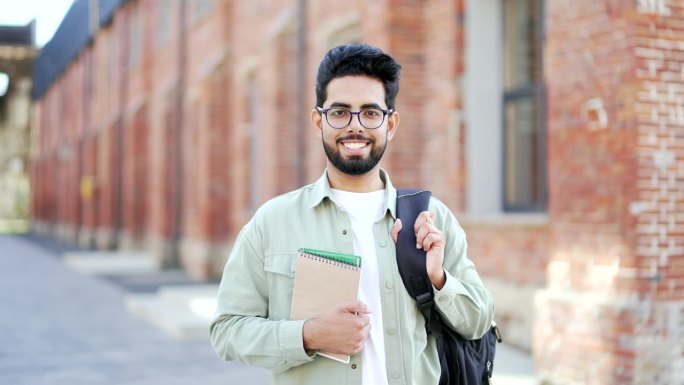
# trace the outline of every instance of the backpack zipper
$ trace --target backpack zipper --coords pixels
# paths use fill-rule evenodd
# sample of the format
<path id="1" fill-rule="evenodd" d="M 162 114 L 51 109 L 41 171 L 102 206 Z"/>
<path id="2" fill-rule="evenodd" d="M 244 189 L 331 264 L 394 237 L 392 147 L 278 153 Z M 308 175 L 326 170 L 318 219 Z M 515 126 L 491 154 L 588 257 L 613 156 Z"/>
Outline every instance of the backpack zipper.
<path id="1" fill-rule="evenodd" d="M 491 376 L 492 376 L 492 372 L 491 368 L 492 364 L 491 361 L 487 361 L 486 366 L 487 374 L 485 378 L 486 384 L 488 385 L 492 385 Z"/>

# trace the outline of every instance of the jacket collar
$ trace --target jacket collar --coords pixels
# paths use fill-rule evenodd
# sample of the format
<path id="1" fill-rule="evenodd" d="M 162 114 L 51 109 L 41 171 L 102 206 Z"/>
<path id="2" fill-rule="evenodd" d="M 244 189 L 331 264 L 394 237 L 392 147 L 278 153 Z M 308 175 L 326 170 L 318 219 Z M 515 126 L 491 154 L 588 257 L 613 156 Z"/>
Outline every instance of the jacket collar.
<path id="1" fill-rule="evenodd" d="M 321 177 L 314 183 L 311 198 L 310 196 L 309 207 L 313 208 L 319 205 L 326 199 L 332 200 L 332 193 L 328 177 L 327 168 Z M 384 169 L 380 169 L 380 176 L 385 185 L 385 197 L 386 211 L 389 211 L 393 218 L 396 219 L 396 190 L 391 182 L 388 174 Z"/>

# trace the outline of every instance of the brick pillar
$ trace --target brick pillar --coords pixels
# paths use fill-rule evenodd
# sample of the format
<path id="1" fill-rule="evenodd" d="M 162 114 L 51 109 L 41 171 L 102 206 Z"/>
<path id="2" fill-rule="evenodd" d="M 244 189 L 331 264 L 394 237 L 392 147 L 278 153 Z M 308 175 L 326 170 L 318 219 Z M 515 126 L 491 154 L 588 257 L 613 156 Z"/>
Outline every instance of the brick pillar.
<path id="1" fill-rule="evenodd" d="M 463 211 L 465 207 L 466 185 L 467 177 L 465 163 L 465 132 L 462 118 L 463 104 L 463 91 L 462 86 L 465 67 L 465 0 L 438 0 L 424 3 L 425 33 L 423 53 L 425 64 L 424 71 L 414 74 L 422 78 L 425 89 L 421 119 L 422 125 L 417 127 L 406 127 L 397 135 L 403 135 L 418 128 L 424 143 L 424 155 L 408 169 L 417 169 L 422 179 L 422 186 L 428 187 L 454 211 Z M 414 90 L 402 84 L 403 92 L 411 95 Z M 410 105 L 401 112 L 413 112 L 414 106 Z"/>
<path id="2" fill-rule="evenodd" d="M 164 108 L 161 118 L 161 123 L 156 128 L 157 132 L 151 132 L 151 137 L 156 148 L 150 171 L 156 180 L 152 185 L 148 197 L 151 211 L 150 226 L 150 248 L 155 258 L 161 266 L 172 267 L 178 264 L 177 252 L 174 248 L 174 238 L 178 221 L 177 211 L 179 207 L 177 203 L 179 183 L 179 155 L 176 139 L 178 132 L 176 125 L 178 114 L 175 101 L 178 90 L 175 88 L 168 92 L 164 99 Z"/>
<path id="3" fill-rule="evenodd" d="M 80 206 L 78 190 L 79 180 L 80 146 L 77 140 L 71 140 L 68 145 L 69 151 L 69 158 L 65 165 L 67 178 L 64 182 L 66 185 L 65 197 L 66 219 L 64 225 L 65 232 L 63 237 L 70 242 L 75 243 L 78 237 L 78 229 L 80 221 Z"/>
<path id="4" fill-rule="evenodd" d="M 120 167 L 117 163 L 117 137 L 118 122 L 115 121 L 98 133 L 98 180 L 98 190 L 99 194 L 98 205 L 98 227 L 95 238 L 96 246 L 101 249 L 108 249 L 115 247 L 115 230 L 117 226 L 116 188 L 117 178 L 117 168 Z"/>
<path id="5" fill-rule="evenodd" d="M 537 369 L 554 383 L 589 384 L 680 384 L 684 375 L 684 215 L 684 53 L 682 24 L 684 15 L 681 2 L 663 0 L 630 2 L 580 0 L 547 2 L 546 80 L 548 89 L 550 225 L 551 231 L 550 262 L 547 269 L 548 288 L 537 297 L 534 350 Z"/>
<path id="6" fill-rule="evenodd" d="M 297 53 L 296 49 L 297 37 L 294 32 L 289 31 L 279 35 L 276 41 L 275 54 L 279 74 L 289 74 L 285 76 L 277 76 L 274 82 L 275 102 L 274 110 L 277 111 L 280 123 L 273 134 L 279 143 L 283 135 L 295 138 L 299 136 L 301 120 L 301 115 L 306 115 L 306 111 L 296 111 L 297 103 L 293 103 L 297 96 L 296 77 Z M 297 167 L 305 167 L 297 161 L 302 157 L 297 153 L 299 149 L 296 145 L 285 146 L 281 145 L 274 145 L 274 155 L 276 160 L 275 169 L 275 194 L 280 194 L 298 188 Z M 312 133 L 309 129 L 306 134 Z"/>
<path id="7" fill-rule="evenodd" d="M 81 201 L 81 227 L 79 231 L 79 244 L 85 247 L 93 247 L 95 244 L 95 231 L 97 227 L 99 186 L 97 168 L 97 136 L 89 132 L 83 139 L 82 170 L 79 182 L 79 190 L 78 194 Z"/>
<path id="8" fill-rule="evenodd" d="M 223 62 L 218 65 L 202 85 L 201 109 L 199 101 L 190 112 L 185 143 L 189 143 L 187 150 L 186 173 L 184 203 L 183 237 L 181 245 L 181 265 L 193 277 L 199 279 L 208 279 L 221 274 L 229 248 L 227 244 L 229 233 L 229 202 L 231 187 L 229 181 L 229 171 L 226 165 L 230 163 L 230 154 L 226 149 L 230 132 L 228 124 L 230 97 L 224 92 L 228 88 L 228 78 L 227 63 Z"/>
<path id="9" fill-rule="evenodd" d="M 388 40 L 386 45 L 370 42 L 376 44 L 397 60 L 402 66 L 400 90 L 396 103 L 396 108 L 401 115 L 400 128 L 392 142 L 388 146 L 388 150 L 381 164 L 390 170 L 402 170 L 390 174 L 394 185 L 401 188 L 419 187 L 426 183 L 423 178 L 420 160 L 426 158 L 427 131 L 423 121 L 425 100 L 429 94 L 426 89 L 425 82 L 426 66 L 424 52 L 426 29 L 422 3 L 404 0 L 394 0 L 387 3 L 385 29 L 382 36 L 386 36 Z"/>
<path id="10" fill-rule="evenodd" d="M 48 185 L 46 172 L 48 165 L 44 157 L 40 155 L 33 159 L 31 163 L 31 215 L 31 221 L 32 231 L 42 234 L 46 233 L 48 224 L 50 219 L 49 214 L 49 202 Z"/>
<path id="11" fill-rule="evenodd" d="M 122 199 L 123 221 L 120 240 L 120 247 L 126 249 L 138 249 L 143 247 L 144 235 L 146 226 L 147 210 L 147 196 L 148 138 L 147 109 L 143 105 L 134 115 L 125 128 L 123 150 L 124 156 L 122 160 L 123 170 L 123 178 Z"/>
<path id="12" fill-rule="evenodd" d="M 229 168 L 225 166 L 230 160 L 230 156 L 225 152 L 230 137 L 229 118 L 231 112 L 229 103 L 226 99 L 231 98 L 223 90 L 232 89 L 229 69 L 230 61 L 226 59 L 220 67 L 211 84 L 211 97 L 207 143 L 209 150 L 208 184 L 202 209 L 207 213 L 208 221 L 208 231 L 207 238 L 212 245 L 209 262 L 209 275 L 217 275 L 222 271 L 228 252 L 227 244 L 231 232 L 229 216 L 225 214 L 231 212 L 230 199 L 231 186 Z"/>

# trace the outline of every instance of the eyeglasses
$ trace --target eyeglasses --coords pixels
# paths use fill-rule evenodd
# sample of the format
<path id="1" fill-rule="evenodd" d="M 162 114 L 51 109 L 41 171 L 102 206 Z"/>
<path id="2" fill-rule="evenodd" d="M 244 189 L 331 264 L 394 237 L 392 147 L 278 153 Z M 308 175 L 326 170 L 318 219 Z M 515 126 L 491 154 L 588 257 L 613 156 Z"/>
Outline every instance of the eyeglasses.
<path id="1" fill-rule="evenodd" d="M 391 115 L 394 111 L 393 109 L 385 110 L 378 108 L 366 108 L 356 112 L 344 107 L 333 107 L 325 109 L 319 107 L 315 107 L 319 112 L 324 115 L 328 124 L 335 129 L 342 129 L 348 126 L 352 122 L 353 115 L 357 115 L 360 125 L 367 129 L 378 129 L 383 123 L 386 115 Z"/>

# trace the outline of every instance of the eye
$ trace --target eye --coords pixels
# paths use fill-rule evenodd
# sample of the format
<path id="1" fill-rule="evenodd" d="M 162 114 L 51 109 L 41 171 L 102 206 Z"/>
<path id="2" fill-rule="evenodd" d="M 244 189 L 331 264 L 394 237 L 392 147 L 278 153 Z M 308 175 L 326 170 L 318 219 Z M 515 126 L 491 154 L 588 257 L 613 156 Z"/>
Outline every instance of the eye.
<path id="1" fill-rule="evenodd" d="M 328 116 L 336 118 L 349 116 L 350 112 L 348 109 L 343 108 L 331 108 L 328 112 Z"/>
<path id="2" fill-rule="evenodd" d="M 377 119 L 382 117 L 383 115 L 382 111 L 378 109 L 366 109 L 362 111 L 362 114 L 364 118 L 373 119 Z"/>

